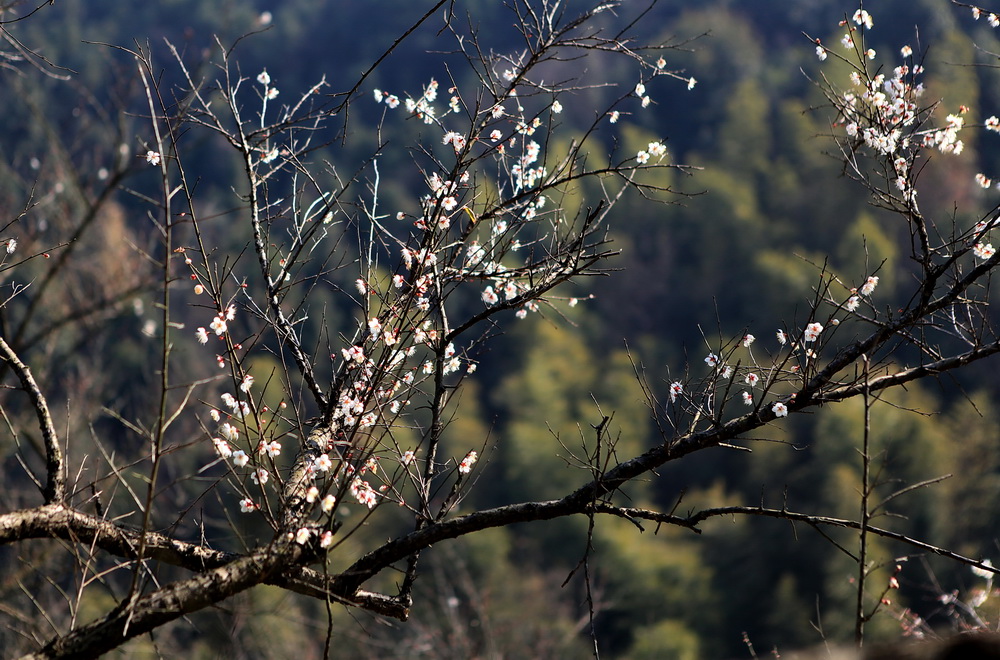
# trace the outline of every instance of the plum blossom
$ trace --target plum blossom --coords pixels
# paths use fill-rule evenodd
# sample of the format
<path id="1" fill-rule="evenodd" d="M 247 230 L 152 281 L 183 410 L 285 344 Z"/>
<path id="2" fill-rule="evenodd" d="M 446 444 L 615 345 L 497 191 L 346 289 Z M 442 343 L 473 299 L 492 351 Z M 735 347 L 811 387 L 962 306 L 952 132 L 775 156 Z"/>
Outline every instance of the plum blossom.
<path id="1" fill-rule="evenodd" d="M 239 436 L 239 430 L 228 422 L 222 425 L 220 429 L 220 433 L 224 439 L 230 442 L 234 442 L 238 440 Z"/>
<path id="2" fill-rule="evenodd" d="M 670 393 L 670 397 L 671 403 L 677 402 L 676 400 L 683 392 L 683 385 L 679 382 L 676 381 L 671 384 L 669 389 Z"/>
<path id="3" fill-rule="evenodd" d="M 759 380 L 759 376 L 755 373 L 751 372 L 745 376 L 745 383 L 753 387 L 756 385 Z"/>
<path id="4" fill-rule="evenodd" d="M 713 353 L 709 353 L 705 359 L 705 363 L 710 367 L 715 368 L 719 363 L 719 357 Z"/>
<path id="5" fill-rule="evenodd" d="M 851 296 L 845 305 L 845 309 L 849 312 L 854 312 L 858 308 L 860 301 L 860 297 L 856 296 Z"/>
<path id="6" fill-rule="evenodd" d="M 242 450 L 238 450 L 232 454 L 232 458 L 234 465 L 241 468 L 246 466 L 249 461 L 249 456 Z"/>
<path id="7" fill-rule="evenodd" d="M 869 296 L 872 294 L 879 281 L 879 276 L 869 276 L 866 281 L 864 285 L 861 287 L 860 292 L 862 295 Z"/>
<path id="8" fill-rule="evenodd" d="M 772 407 L 772 411 L 776 417 L 788 417 L 788 408 L 784 403 L 780 402 L 776 402 Z"/>
<path id="9" fill-rule="evenodd" d="M 746 391 L 742 391 L 742 397 L 744 404 L 748 406 L 753 404 L 753 398 L 751 393 Z"/>
<path id="10" fill-rule="evenodd" d="M 225 320 L 220 316 L 216 316 L 213 320 L 209 327 L 217 336 L 222 336 L 227 330 L 227 324 Z"/>
<path id="11" fill-rule="evenodd" d="M 252 499 L 248 498 L 242 498 L 239 503 L 242 513 L 249 513 L 254 511 L 257 508 Z"/>
<path id="12" fill-rule="evenodd" d="M 873 26 L 873 19 L 867 10 L 857 9 L 852 18 L 857 25 L 862 25 L 870 30 Z"/>
<path id="13" fill-rule="evenodd" d="M 478 459 L 478 455 L 476 451 L 470 451 L 463 459 L 458 466 L 458 470 L 460 473 L 467 474 L 470 472 L 472 467 Z"/>
<path id="14" fill-rule="evenodd" d="M 214 448 L 221 458 L 230 458 L 234 453 L 228 443 L 220 438 L 213 438 L 212 441 Z"/>
<path id="15" fill-rule="evenodd" d="M 974 255 L 978 258 L 986 260 L 992 258 L 996 251 L 992 244 L 977 243 L 974 247 L 973 250 Z"/>
<path id="16" fill-rule="evenodd" d="M 807 324 L 804 334 L 804 341 L 809 342 L 815 342 L 824 328 L 821 323 L 816 322 Z"/>

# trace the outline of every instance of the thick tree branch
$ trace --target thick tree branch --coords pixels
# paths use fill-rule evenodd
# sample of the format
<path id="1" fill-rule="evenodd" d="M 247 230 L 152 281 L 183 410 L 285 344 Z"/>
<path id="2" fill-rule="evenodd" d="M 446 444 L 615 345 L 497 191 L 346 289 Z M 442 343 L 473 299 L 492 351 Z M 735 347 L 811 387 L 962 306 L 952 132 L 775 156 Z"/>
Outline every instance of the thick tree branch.
<path id="1" fill-rule="evenodd" d="M 27 393 L 37 416 L 45 447 L 46 470 L 47 476 L 43 495 L 47 504 L 62 502 L 65 496 L 65 479 L 62 453 L 47 402 L 27 366 L 19 358 L 12 348 L 0 336 L 0 354 L 15 371 L 23 388 Z"/>

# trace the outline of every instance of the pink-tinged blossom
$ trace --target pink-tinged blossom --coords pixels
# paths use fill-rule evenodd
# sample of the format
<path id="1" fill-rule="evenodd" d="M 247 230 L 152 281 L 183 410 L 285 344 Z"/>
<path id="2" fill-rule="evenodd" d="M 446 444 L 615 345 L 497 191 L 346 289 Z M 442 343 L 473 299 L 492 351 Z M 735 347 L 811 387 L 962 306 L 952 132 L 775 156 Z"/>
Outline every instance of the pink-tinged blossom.
<path id="1" fill-rule="evenodd" d="M 225 320 L 220 316 L 216 316 L 213 320 L 209 327 L 216 335 L 221 336 L 226 332 L 227 328 L 227 324 Z"/>
<path id="2" fill-rule="evenodd" d="M 912 48 L 908 45 L 904 45 L 900 50 L 902 57 L 907 58 L 912 56 L 913 52 Z"/>
<path id="3" fill-rule="evenodd" d="M 220 433 L 228 442 L 236 442 L 239 437 L 239 432 L 237 428 L 228 422 L 222 425 L 220 429 Z"/>
<path id="4" fill-rule="evenodd" d="M 242 450 L 238 450 L 232 453 L 232 458 L 234 465 L 241 468 L 246 466 L 249 461 L 249 456 Z"/>
<path id="5" fill-rule="evenodd" d="M 982 173 L 977 173 L 975 176 L 975 180 L 978 185 L 983 188 L 987 189 L 991 187 L 992 183 L 991 179 Z"/>
<path id="6" fill-rule="evenodd" d="M 817 45 L 815 51 L 817 56 L 820 61 L 825 61 L 828 57 L 826 49 L 821 45 Z"/>
<path id="7" fill-rule="evenodd" d="M 366 481 L 363 481 L 359 478 L 355 478 L 350 487 L 351 493 L 359 503 L 364 504 L 370 509 L 374 507 L 377 503 L 377 494 Z"/>
<path id="8" fill-rule="evenodd" d="M 323 512 L 328 514 L 333 511 L 334 507 L 336 503 L 336 499 L 334 495 L 328 494 L 321 500 L 320 505 Z"/>
<path id="9" fill-rule="evenodd" d="M 152 150 L 146 152 L 145 158 L 147 162 L 151 165 L 155 166 L 159 165 L 161 161 L 161 157 L 160 153 Z"/>
<path id="10" fill-rule="evenodd" d="M 674 381 L 670 386 L 670 397 L 671 403 L 674 403 L 679 396 L 683 394 L 683 387 L 681 383 Z"/>
<path id="11" fill-rule="evenodd" d="M 209 338 L 206 329 L 203 327 L 199 327 L 196 331 L 196 338 L 200 344 L 207 344 Z"/>
<path id="12" fill-rule="evenodd" d="M 733 373 L 733 368 L 732 367 L 727 365 L 723 370 L 722 377 L 726 379 L 727 379 L 731 378 Z"/>
<path id="13" fill-rule="evenodd" d="M 991 116 L 985 120 L 984 124 L 986 129 L 992 131 L 996 132 L 1000 132 L 1000 120 L 995 116 Z"/>
<path id="14" fill-rule="evenodd" d="M 996 251 L 992 244 L 977 243 L 973 248 L 973 252 L 976 257 L 986 260 L 992 258 Z"/>
<path id="15" fill-rule="evenodd" d="M 856 311 L 860 303 L 860 297 L 855 295 L 856 296 L 851 296 L 845 305 L 845 309 L 849 312 L 853 312 Z"/>
<path id="16" fill-rule="evenodd" d="M 610 113 L 609 119 L 610 123 L 617 123 L 620 117 L 620 112 L 618 111 L 614 111 Z"/>
<path id="17" fill-rule="evenodd" d="M 263 486 L 268 482 L 269 478 L 269 474 L 267 470 L 263 468 L 259 468 L 251 473 L 251 477 L 254 483 Z"/>
<path id="18" fill-rule="evenodd" d="M 755 340 L 755 336 L 751 334 L 748 334 L 744 336 L 742 343 L 744 347 L 749 347 Z"/>
<path id="19" fill-rule="evenodd" d="M 459 473 L 467 474 L 471 472 L 472 466 L 476 463 L 478 456 L 476 451 L 470 451 L 461 462 L 458 467 Z"/>
<path id="20" fill-rule="evenodd" d="M 1000 17 L 996 14 L 990 13 L 988 17 L 988 21 L 991 27 L 1000 27 Z"/>
<path id="21" fill-rule="evenodd" d="M 298 530 L 295 535 L 295 540 L 297 544 L 303 545 L 307 543 L 312 533 L 310 529 L 303 527 Z"/>
<path id="22" fill-rule="evenodd" d="M 459 152 L 465 146 L 466 142 L 465 138 L 460 133 L 453 131 L 448 131 L 443 138 L 443 145 L 451 144 L 456 152 Z"/>
<path id="23" fill-rule="evenodd" d="M 742 391 L 742 397 L 744 404 L 748 406 L 753 404 L 753 399 L 752 394 L 746 391 Z"/>
<path id="24" fill-rule="evenodd" d="M 759 380 L 759 376 L 755 373 L 750 372 L 745 377 L 745 382 L 752 387 L 756 385 Z"/>
<path id="25" fill-rule="evenodd" d="M 252 512 L 257 508 L 253 501 L 249 498 L 244 498 L 239 502 L 242 513 L 248 513 Z"/>
<path id="26" fill-rule="evenodd" d="M 220 438 L 213 438 L 212 441 L 214 447 L 219 456 L 224 459 L 229 458 L 233 455 L 233 451 L 228 443 Z"/>
<path id="27" fill-rule="evenodd" d="M 332 461 L 328 454 L 322 454 L 314 460 L 314 465 L 317 471 L 324 472 L 329 471 L 332 467 Z"/>
<path id="28" fill-rule="evenodd" d="M 710 367 L 714 368 L 719 364 L 719 360 L 718 356 L 713 353 L 709 353 L 705 359 L 705 363 Z"/>
<path id="29" fill-rule="evenodd" d="M 401 461 L 406 466 L 410 465 L 415 459 L 415 451 L 409 450 L 402 454 Z"/>
<path id="30" fill-rule="evenodd" d="M 804 334 L 804 340 L 807 342 L 815 342 L 824 328 L 821 323 L 816 322 L 807 324 Z"/>
<path id="31" fill-rule="evenodd" d="M 264 448 L 266 452 L 270 458 L 275 458 L 279 456 L 281 452 L 282 448 L 281 442 L 273 441 L 266 444 Z"/>
<path id="32" fill-rule="evenodd" d="M 320 538 L 320 547 L 324 549 L 330 548 L 333 543 L 333 532 L 329 530 L 323 532 Z"/>
<path id="33" fill-rule="evenodd" d="M 494 290 L 492 286 L 487 286 L 482 295 L 482 299 L 485 304 L 491 306 L 496 304 L 499 300 L 499 298 Z"/>
<path id="34" fill-rule="evenodd" d="M 246 374 L 243 379 L 240 385 L 240 390 L 244 392 L 249 392 L 252 386 L 254 381 L 254 377 L 250 374 Z"/>
<path id="35" fill-rule="evenodd" d="M 787 342 L 787 334 L 781 329 L 776 330 L 776 337 L 780 345 L 785 345 Z"/>
<path id="36" fill-rule="evenodd" d="M 363 362 L 365 358 L 363 348 L 360 346 L 355 345 L 347 349 L 342 349 L 342 354 L 344 359 L 349 362 L 352 361 L 359 363 Z"/>
<path id="37" fill-rule="evenodd" d="M 776 402 L 772 407 L 772 411 L 776 417 L 788 417 L 788 408 L 784 403 L 780 402 Z"/>
<path id="38" fill-rule="evenodd" d="M 873 19 L 867 10 L 857 9 L 852 18 L 857 25 L 862 25 L 868 29 L 872 29 L 873 25 Z"/>
<path id="39" fill-rule="evenodd" d="M 861 287 L 860 292 L 862 295 L 869 296 L 872 294 L 877 285 L 879 281 L 879 276 L 869 276 L 866 281 L 864 285 Z"/>

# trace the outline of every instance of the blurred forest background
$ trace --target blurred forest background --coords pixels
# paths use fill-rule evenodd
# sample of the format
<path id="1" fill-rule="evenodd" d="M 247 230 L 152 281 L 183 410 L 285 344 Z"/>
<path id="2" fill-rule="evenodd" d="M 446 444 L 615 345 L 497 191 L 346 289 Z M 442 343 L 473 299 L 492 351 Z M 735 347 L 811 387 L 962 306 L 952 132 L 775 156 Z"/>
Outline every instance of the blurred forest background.
<path id="1" fill-rule="evenodd" d="M 822 266 L 854 282 L 879 269 L 878 303 L 888 306 L 911 295 L 906 228 L 870 207 L 863 188 L 842 177 L 828 110 L 811 77 L 846 78 L 846 67 L 818 60 L 804 32 L 837 49 L 844 30 L 836 24 L 857 7 L 836 0 L 662 0 L 632 30 L 645 41 L 688 42 L 667 54 L 668 66 L 698 79 L 694 89 L 662 76 L 649 85 L 653 106 L 605 127 L 608 146 L 627 156 L 663 138 L 673 161 L 699 167 L 697 172 L 657 171 L 649 182 L 691 194 L 653 203 L 636 195 L 617 207 L 612 236 L 620 271 L 558 294 L 582 300 L 566 314 L 531 315 L 494 340 L 461 394 L 462 415 L 447 430 L 457 452 L 487 443 L 471 505 L 488 506 L 560 494 L 590 477 L 565 459 L 583 429 L 612 411 L 623 457 L 658 441 L 628 354 L 657 381 L 700 368 L 709 349 L 751 331 L 761 352 L 776 349 L 774 331 L 805 319 Z M 156 191 L 155 168 L 138 167 L 151 137 L 132 58 L 106 44 L 150 47 L 167 91 L 181 79 L 163 39 L 171 41 L 199 77 L 219 75 L 209 62 L 248 32 L 232 53 L 245 77 L 267 70 L 285 102 L 326 77 L 328 93 L 344 92 L 426 8 L 413 0 L 167 0 L 127 3 L 116 0 L 61 0 L 15 28 L 18 39 L 72 74 L 64 81 L 25 67 L 0 72 L 4 109 L 0 116 L 0 204 L 5 218 L 15 216 L 31 194 L 37 203 L 17 249 L 31 254 L 67 240 L 66 227 L 85 214 L 124 158 L 123 182 L 136 191 Z M 743 632 L 759 653 L 850 640 L 853 629 L 855 563 L 813 529 L 762 519 L 715 520 L 699 536 L 682 529 L 637 530 L 626 521 L 608 518 L 598 522 L 591 559 L 601 654 L 621 658 L 749 657 Z M 413 620 L 403 625 L 336 609 L 342 639 L 337 657 L 588 657 L 592 651 L 582 584 L 561 585 L 586 552 L 586 517 L 486 532 L 435 548 L 419 584 Z M 0 330 L 20 346 L 74 438 L 98 431 L 115 450 L 128 453 L 129 436 L 111 413 L 127 416 L 147 404 L 157 349 L 153 295 L 144 294 L 142 275 L 123 266 L 155 238 L 141 198 L 111 191 L 86 239 L 75 248 L 87 263 L 32 306 L 32 290 L 7 305 Z M 873 438 L 885 487 L 955 474 L 893 503 L 900 517 L 878 523 L 971 556 L 1000 558 L 1000 440 L 996 365 L 987 360 L 943 381 L 914 386 L 874 409 Z M 857 513 L 863 416 L 859 401 L 788 419 L 748 445 L 753 452 L 719 448 L 690 457 L 628 491 L 635 502 L 664 510 L 700 505 L 757 504 L 849 517 Z M 909 43 L 927 68 L 927 99 L 942 99 L 949 112 L 969 104 L 968 126 L 1000 112 L 1000 72 L 969 63 L 996 63 L 997 32 L 945 0 L 879 0 L 869 42 L 887 70 L 899 63 L 899 47 Z M 202 633 L 185 641 L 191 658 L 226 657 L 318 657 L 326 615 L 322 605 L 262 587 L 194 620 Z M 473 90 L 476 80 L 433 19 L 408 39 L 366 82 L 350 110 L 350 136 L 316 153 L 348 177 L 372 155 L 385 106 L 372 101 L 372 90 L 417 94 L 431 77 Z M 1000 192 L 975 185 L 976 172 L 1000 178 L 1000 137 L 973 128 L 965 131 L 962 157 L 928 161 L 917 185 L 924 212 L 941 227 L 971 225 L 1000 202 Z M 906 554 L 892 605 L 867 629 L 874 638 L 898 636 L 904 607 L 946 629 L 956 621 L 939 596 L 957 590 L 961 599 L 986 583 L 966 568 L 879 540 L 874 553 L 891 567 Z M 210 142 L 185 144 L 201 212 L 223 245 L 247 243 L 232 185 L 238 173 Z M 422 129 L 397 112 L 380 158 L 382 207 L 412 212 L 426 183 L 405 148 Z M 509 10 L 496 0 L 470 0 L 456 4 L 458 16 L 479 24 L 496 50 L 518 50 Z M 635 85 L 634 71 L 621 70 L 621 89 L 584 90 L 563 98 L 563 123 L 581 125 Z M 1 446 L 4 507 L 35 497 L 15 458 L 14 440 L 4 435 Z M 0 604 L 45 579 L 4 548 Z M 351 314 L 334 289 L 314 292 L 315 322 L 348 322 Z M 174 359 L 195 379 L 212 373 L 192 347 L 178 346 Z M 70 327 L 55 321 L 89 299 L 111 303 Z M 28 280 L 21 270 L 15 282 L 0 272 L 4 298 Z M 979 610 L 1000 621 L 999 597 Z M 150 642 L 140 639 L 127 648 L 140 656 Z M 396 532 L 384 526 L 368 532 L 383 538 Z M 16 625 L 16 615 L 5 608 L 6 626 Z M 598 58 L 565 66 L 605 65 Z"/>

